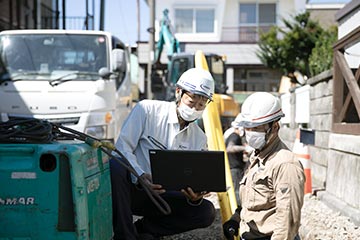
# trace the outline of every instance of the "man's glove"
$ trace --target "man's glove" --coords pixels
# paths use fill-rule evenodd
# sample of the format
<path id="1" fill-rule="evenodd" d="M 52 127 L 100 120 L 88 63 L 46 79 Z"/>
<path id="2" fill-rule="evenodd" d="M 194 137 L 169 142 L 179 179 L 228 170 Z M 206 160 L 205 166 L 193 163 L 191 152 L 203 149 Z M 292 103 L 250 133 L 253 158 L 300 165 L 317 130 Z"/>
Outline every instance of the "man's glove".
<path id="1" fill-rule="evenodd" d="M 240 212 L 241 208 L 238 208 L 228 221 L 226 221 L 223 225 L 223 232 L 225 237 L 229 240 L 233 240 L 235 235 L 236 237 L 239 233 L 240 216 Z"/>
<path id="2" fill-rule="evenodd" d="M 238 235 L 239 227 L 239 222 L 238 222 L 235 220 L 231 219 L 227 221 L 223 224 L 223 229 L 224 235 L 228 240 L 232 240 L 235 238 L 233 237 Z"/>

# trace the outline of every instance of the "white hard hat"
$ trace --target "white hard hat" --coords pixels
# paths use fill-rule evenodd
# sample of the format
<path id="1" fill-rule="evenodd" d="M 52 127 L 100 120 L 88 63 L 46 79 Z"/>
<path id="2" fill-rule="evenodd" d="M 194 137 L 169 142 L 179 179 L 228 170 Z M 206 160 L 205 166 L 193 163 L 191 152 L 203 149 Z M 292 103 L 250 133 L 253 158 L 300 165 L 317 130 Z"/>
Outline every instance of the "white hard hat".
<path id="1" fill-rule="evenodd" d="M 180 77 L 177 83 L 177 87 L 178 87 L 186 91 L 206 97 L 211 100 L 214 93 L 214 80 L 209 71 L 207 71 L 201 68 L 191 68 L 183 73 Z"/>
<path id="2" fill-rule="evenodd" d="M 269 93 L 265 92 L 256 92 L 247 97 L 243 104 L 242 103 L 241 111 L 232 123 L 232 127 L 238 127 L 251 128 L 259 126 L 268 123 L 278 120 L 285 115 L 282 111 L 281 106 L 280 99 Z"/>

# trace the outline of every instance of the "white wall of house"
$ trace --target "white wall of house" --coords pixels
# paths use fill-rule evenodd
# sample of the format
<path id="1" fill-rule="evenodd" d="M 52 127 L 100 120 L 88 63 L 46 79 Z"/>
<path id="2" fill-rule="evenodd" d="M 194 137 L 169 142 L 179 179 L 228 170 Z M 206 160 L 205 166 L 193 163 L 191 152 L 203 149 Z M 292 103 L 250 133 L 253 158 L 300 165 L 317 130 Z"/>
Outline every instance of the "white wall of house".
<path id="1" fill-rule="evenodd" d="M 176 38 L 181 42 L 219 42 L 220 40 L 223 15 L 225 13 L 224 9 L 226 1 L 224 0 L 181 0 L 183 1 L 175 0 L 156 0 L 156 11 L 155 9 L 156 18 L 155 23 L 157 32 L 160 25 L 160 21 L 163 16 L 163 10 L 168 9 L 169 11 L 169 17 L 174 27 L 176 23 L 175 10 L 178 9 L 199 9 L 201 10 L 210 9 L 214 10 L 214 33 L 175 33 Z M 155 41 L 158 37 L 158 34 L 155 34 Z"/>
<path id="2" fill-rule="evenodd" d="M 340 19 L 338 27 L 338 39 L 340 39 L 345 36 L 356 28 L 359 27 L 360 19 L 360 6 L 356 8 L 351 12 L 351 13 L 341 19 Z M 351 68 L 358 68 L 358 67 L 360 63 L 359 57 L 360 59 L 360 42 L 346 49 L 347 54 L 345 54 L 345 57 L 348 63 Z"/>
<path id="3" fill-rule="evenodd" d="M 288 1 L 286 0 L 282 0 L 278 1 L 278 26 L 282 27 L 283 28 L 285 27 L 282 21 L 282 19 L 286 19 L 288 20 L 292 18 L 296 15 L 300 13 L 305 11 L 305 1 L 303 0 Z"/>
<path id="4" fill-rule="evenodd" d="M 239 8 L 235 6 L 237 2 L 238 1 L 233 0 L 229 0 L 225 6 L 224 10 L 226 14 L 223 14 L 224 20 L 223 18 L 223 23 L 221 36 L 221 41 L 235 42 L 238 41 L 238 36 L 237 31 L 239 23 Z"/>
<path id="5" fill-rule="evenodd" d="M 253 3 L 275 3 L 277 15 L 276 18 L 276 24 L 283 27 L 282 19 L 284 18 L 288 19 L 300 12 L 305 10 L 305 4 L 306 0 L 230 0 L 180 0 L 157 0 L 155 13 L 156 15 L 156 21 L 157 31 L 159 28 L 159 22 L 163 15 L 163 9 L 169 9 L 169 17 L 171 20 L 174 27 L 176 24 L 175 9 L 214 9 L 215 12 L 214 17 L 214 33 L 174 33 L 180 42 L 234 42 L 238 41 L 238 37 L 240 4 Z M 157 41 L 158 34 L 155 35 Z"/>

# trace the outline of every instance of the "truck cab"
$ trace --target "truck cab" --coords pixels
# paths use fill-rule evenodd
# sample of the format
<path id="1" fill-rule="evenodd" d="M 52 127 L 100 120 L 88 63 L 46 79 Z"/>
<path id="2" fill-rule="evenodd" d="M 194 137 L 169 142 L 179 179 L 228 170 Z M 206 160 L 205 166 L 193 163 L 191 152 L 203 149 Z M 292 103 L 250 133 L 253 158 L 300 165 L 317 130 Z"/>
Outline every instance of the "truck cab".
<path id="1" fill-rule="evenodd" d="M 21 117 L 45 119 L 51 122 L 60 123 L 68 127 L 90 135 L 99 139 L 116 140 L 119 134 L 122 123 L 132 108 L 129 50 L 125 44 L 109 33 L 101 31 L 40 30 L 11 30 L 0 32 L 0 113 L 8 118 Z"/>

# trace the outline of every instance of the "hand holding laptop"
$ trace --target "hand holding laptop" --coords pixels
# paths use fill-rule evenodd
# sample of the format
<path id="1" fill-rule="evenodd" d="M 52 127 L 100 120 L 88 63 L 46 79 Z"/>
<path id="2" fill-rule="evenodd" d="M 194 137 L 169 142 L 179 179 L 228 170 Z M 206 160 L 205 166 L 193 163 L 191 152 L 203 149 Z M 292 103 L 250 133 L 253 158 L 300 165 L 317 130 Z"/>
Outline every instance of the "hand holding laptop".
<path id="1" fill-rule="evenodd" d="M 141 178 L 149 185 L 151 189 L 159 194 L 161 194 L 165 192 L 167 191 L 164 189 L 163 189 L 162 185 L 158 184 L 155 183 L 155 185 L 152 181 L 152 178 L 150 174 L 145 173 L 141 175 Z"/>
<path id="2" fill-rule="evenodd" d="M 181 190 L 182 193 L 192 202 L 196 202 L 203 198 L 206 194 L 208 194 L 209 193 L 205 191 L 199 192 L 195 192 L 189 187 L 186 188 Z"/>
<path id="3" fill-rule="evenodd" d="M 190 201 L 195 202 L 203 198 L 208 192 L 203 191 L 199 193 L 196 193 L 189 187 L 185 189 L 182 189 L 181 191 Z M 155 183 L 152 182 L 152 178 L 150 174 L 143 173 L 145 174 L 141 175 L 141 176 L 150 187 L 152 189 L 159 194 L 165 193 L 166 191 L 167 190 L 163 189 L 162 185 Z"/>

